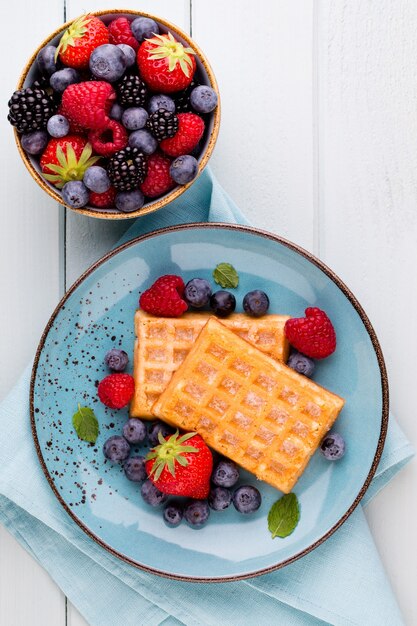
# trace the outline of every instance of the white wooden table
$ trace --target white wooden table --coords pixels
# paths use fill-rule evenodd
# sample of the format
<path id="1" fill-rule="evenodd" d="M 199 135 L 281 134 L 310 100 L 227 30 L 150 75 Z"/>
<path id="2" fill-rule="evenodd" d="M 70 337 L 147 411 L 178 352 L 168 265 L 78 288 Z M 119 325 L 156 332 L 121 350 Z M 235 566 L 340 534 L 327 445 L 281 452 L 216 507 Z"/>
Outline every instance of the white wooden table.
<path id="1" fill-rule="evenodd" d="M 414 315 L 417 301 L 417 3 L 412 0 L 261 0 L 256 4 L 247 0 L 125 0 L 118 8 L 136 8 L 166 17 L 192 34 L 209 57 L 219 82 L 223 107 L 222 127 L 212 163 L 219 180 L 255 225 L 276 232 L 314 252 L 330 265 L 355 293 L 371 319 L 382 344 L 390 377 L 391 405 L 411 440 L 417 439 L 417 421 L 414 413 L 417 336 Z M 117 241 L 130 222 L 108 222 L 82 217 L 62 210 L 36 186 L 19 159 L 6 117 L 6 104 L 27 59 L 39 42 L 63 21 L 89 10 L 116 8 L 114 0 L 58 0 L 31 4 L 17 0 L 3 14 L 3 20 L 10 19 L 14 27 L 1 29 L 2 83 L 1 148 L 0 277 L 0 353 L 1 357 L 0 398 L 4 396 L 32 356 L 45 323 L 61 295 L 80 273 Z M 417 625 L 416 580 L 417 536 L 415 531 L 417 471 L 413 462 L 371 504 L 366 514 L 407 623 Z M 85 622 L 47 575 L 4 529 L 0 529 L 0 625 L 5 626 L 81 626 Z"/>

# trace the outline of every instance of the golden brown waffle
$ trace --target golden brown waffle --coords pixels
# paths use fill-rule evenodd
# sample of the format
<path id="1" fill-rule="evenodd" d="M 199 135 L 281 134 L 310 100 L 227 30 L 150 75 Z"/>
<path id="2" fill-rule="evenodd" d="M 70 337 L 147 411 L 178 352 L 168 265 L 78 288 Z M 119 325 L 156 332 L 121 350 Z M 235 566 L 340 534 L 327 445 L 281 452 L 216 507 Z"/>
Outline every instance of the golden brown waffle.
<path id="1" fill-rule="evenodd" d="M 154 415 L 179 428 L 198 432 L 210 446 L 284 493 L 290 492 L 325 434 L 333 424 L 344 404 L 344 400 L 279 362 L 266 355 L 236 335 L 214 318 L 210 318 L 194 345 L 153 408 Z"/>
<path id="2" fill-rule="evenodd" d="M 172 375 L 184 360 L 211 314 L 206 312 L 187 313 L 179 318 L 165 318 L 152 316 L 139 309 L 135 316 L 135 332 L 137 338 L 135 344 L 134 363 L 135 394 L 130 407 L 130 416 L 135 417 L 153 418 L 152 407 L 170 380 Z M 266 315 L 261 318 L 255 319 L 243 314 L 232 314 L 222 322 L 236 333 L 275 359 L 287 361 L 289 346 L 284 333 L 284 325 L 289 316 L 273 315 Z"/>

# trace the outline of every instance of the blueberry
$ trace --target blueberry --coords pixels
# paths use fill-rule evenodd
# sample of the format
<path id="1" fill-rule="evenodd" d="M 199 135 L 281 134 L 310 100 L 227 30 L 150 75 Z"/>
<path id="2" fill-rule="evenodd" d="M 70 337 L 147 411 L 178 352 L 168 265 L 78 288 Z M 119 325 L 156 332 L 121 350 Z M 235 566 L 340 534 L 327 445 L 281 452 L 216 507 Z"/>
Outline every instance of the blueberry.
<path id="1" fill-rule="evenodd" d="M 89 65 L 90 70 L 95 77 L 101 80 L 112 82 L 119 80 L 125 72 L 127 64 L 125 55 L 121 49 L 117 46 L 112 44 L 104 44 L 94 49 L 90 56 Z"/>
<path id="2" fill-rule="evenodd" d="M 82 181 L 74 180 L 76 181 L 70 181 L 65 184 L 62 189 L 62 195 L 64 202 L 70 206 L 75 208 L 79 208 L 84 206 L 88 203 L 89 199 L 89 193 L 87 188 Z"/>
<path id="3" fill-rule="evenodd" d="M 211 295 L 210 301 L 210 306 L 213 311 L 217 316 L 222 317 L 226 317 L 232 313 L 235 309 L 236 305 L 236 300 L 233 294 L 227 291 L 220 290 Z"/>
<path id="4" fill-rule="evenodd" d="M 50 84 L 53 90 L 61 94 L 69 85 L 80 82 L 81 78 L 79 74 L 76 69 L 70 68 L 64 68 L 52 74 L 50 78 Z"/>
<path id="5" fill-rule="evenodd" d="M 217 94 L 215 90 L 209 86 L 203 85 L 199 85 L 192 90 L 190 96 L 190 103 L 194 110 L 200 113 L 208 113 L 212 111 L 216 108 L 218 102 L 218 98 Z"/>
<path id="6" fill-rule="evenodd" d="M 237 482 L 239 478 L 239 471 L 237 465 L 233 461 L 227 460 L 220 460 L 214 468 L 211 478 L 213 483 L 218 486 L 225 487 L 230 487 L 234 486 Z"/>
<path id="7" fill-rule="evenodd" d="M 120 104 L 116 102 L 112 107 L 109 114 L 109 117 L 117 121 L 121 121 L 124 109 L 123 108 Z"/>
<path id="8" fill-rule="evenodd" d="M 163 437 L 166 438 L 175 432 L 175 429 L 163 422 L 158 420 L 158 421 L 153 422 L 150 426 L 148 434 L 149 445 L 152 447 L 159 445 L 158 433 L 160 432 Z"/>
<path id="9" fill-rule="evenodd" d="M 56 70 L 56 64 L 55 59 L 56 47 L 52 45 L 48 45 L 40 50 L 36 58 L 39 70 L 43 74 L 52 75 Z"/>
<path id="10" fill-rule="evenodd" d="M 206 500 L 193 500 L 186 504 L 184 511 L 184 517 L 187 522 L 192 526 L 197 528 L 202 526 L 206 523 L 208 519 L 210 514 L 210 510 L 208 504 Z"/>
<path id="11" fill-rule="evenodd" d="M 258 489 L 250 485 L 244 485 L 239 487 L 234 491 L 233 496 L 233 503 L 237 511 L 243 514 L 247 514 L 252 513 L 256 511 L 260 508 L 261 504 L 261 495 Z"/>
<path id="12" fill-rule="evenodd" d="M 159 28 L 156 22 L 150 18 L 144 17 L 137 17 L 131 24 L 131 29 L 134 36 L 138 42 L 142 42 L 143 40 L 148 38 L 152 38 L 154 34 L 159 34 Z"/>
<path id="13" fill-rule="evenodd" d="M 157 488 L 150 480 L 146 480 L 142 485 L 141 490 L 141 494 L 144 501 L 148 504 L 155 507 L 160 505 L 167 501 L 168 495 L 161 493 Z"/>
<path id="14" fill-rule="evenodd" d="M 135 211 L 139 209 L 143 206 L 144 202 L 144 196 L 140 190 L 138 189 L 132 191 L 126 192 L 117 192 L 115 199 L 115 204 L 118 209 L 123 212 L 127 213 Z"/>
<path id="15" fill-rule="evenodd" d="M 296 351 L 292 352 L 288 360 L 287 365 L 299 373 L 304 375 L 311 378 L 315 368 L 315 362 L 308 357 Z"/>
<path id="16" fill-rule="evenodd" d="M 106 458 L 114 462 L 118 462 L 123 461 L 129 456 L 130 452 L 130 446 L 124 437 L 115 435 L 107 439 L 103 446 L 103 453 Z"/>
<path id="17" fill-rule="evenodd" d="M 144 481 L 147 477 L 145 466 L 146 461 L 145 457 L 141 456 L 136 456 L 128 458 L 123 466 L 124 471 L 127 478 L 131 481 L 136 482 L 140 482 Z"/>
<path id="18" fill-rule="evenodd" d="M 175 112 L 175 103 L 172 98 L 165 94 L 158 94 L 152 96 L 149 101 L 148 110 L 150 114 L 155 113 L 160 107 L 170 112 Z"/>
<path id="19" fill-rule="evenodd" d="M 171 527 L 175 527 L 179 525 L 183 518 L 183 507 L 180 502 L 172 501 L 165 506 L 163 514 L 163 518 L 167 525 Z"/>
<path id="20" fill-rule="evenodd" d="M 336 433 L 331 433 L 325 436 L 320 445 L 320 450 L 324 457 L 330 461 L 334 461 L 339 459 L 343 457 L 345 453 L 345 442 L 343 438 L 340 434 Z"/>
<path id="21" fill-rule="evenodd" d="M 29 154 L 33 155 L 37 155 L 42 153 L 46 147 L 48 143 L 49 139 L 46 131 L 40 130 L 35 130 L 37 131 L 30 132 L 21 136 L 21 143 L 23 150 Z"/>
<path id="22" fill-rule="evenodd" d="M 93 165 L 86 169 L 83 179 L 83 181 L 87 188 L 96 193 L 105 193 L 111 187 L 111 183 L 106 171 L 102 166 Z"/>
<path id="23" fill-rule="evenodd" d="M 134 65 L 136 60 L 136 53 L 134 49 L 130 46 L 126 44 L 122 43 L 121 44 L 117 44 L 117 47 L 121 49 L 125 57 L 127 67 L 130 67 Z"/>
<path id="24" fill-rule="evenodd" d="M 198 170 L 198 162 L 196 158 L 190 155 L 181 155 L 174 160 L 171 164 L 170 169 L 170 174 L 172 178 L 177 184 L 184 185 L 192 181 L 196 177 Z"/>
<path id="25" fill-rule="evenodd" d="M 209 506 L 214 510 L 219 511 L 226 509 L 230 505 L 232 500 L 232 496 L 231 492 L 227 489 L 223 487 L 218 486 L 213 488 L 209 493 L 208 502 Z"/>
<path id="26" fill-rule="evenodd" d="M 128 355 L 125 351 L 114 348 L 107 352 L 104 358 L 105 364 L 112 370 L 118 372 L 124 371 L 129 361 Z"/>
<path id="27" fill-rule="evenodd" d="M 211 287 L 208 281 L 204 279 L 198 278 L 194 278 L 186 283 L 183 297 L 188 304 L 196 308 L 200 308 L 208 304 L 212 293 Z"/>
<path id="28" fill-rule="evenodd" d="M 131 444 L 137 444 L 143 442 L 147 435 L 145 423 L 139 419 L 135 418 L 131 418 L 123 425 L 123 435 L 127 441 Z"/>
<path id="29" fill-rule="evenodd" d="M 254 290 L 249 292 L 244 296 L 243 301 L 243 308 L 245 312 L 249 315 L 253 317 L 259 317 L 263 315 L 268 311 L 269 307 L 269 299 L 266 293 L 260 290 Z"/>
<path id="30" fill-rule="evenodd" d="M 59 138 L 63 137 L 67 135 L 69 131 L 70 125 L 67 119 L 62 115 L 57 114 L 52 116 L 47 123 L 47 130 L 50 135 L 55 138 Z"/>
<path id="31" fill-rule="evenodd" d="M 148 113 L 144 108 L 140 107 L 132 107 L 127 109 L 123 113 L 122 118 L 122 122 L 125 127 L 129 130 L 136 130 L 140 129 L 144 127 L 148 118 Z"/>
<path id="32" fill-rule="evenodd" d="M 130 134 L 128 142 L 129 146 L 133 148 L 137 148 L 147 155 L 153 154 L 156 150 L 158 146 L 158 142 L 148 130 L 142 129 L 133 132 Z"/>

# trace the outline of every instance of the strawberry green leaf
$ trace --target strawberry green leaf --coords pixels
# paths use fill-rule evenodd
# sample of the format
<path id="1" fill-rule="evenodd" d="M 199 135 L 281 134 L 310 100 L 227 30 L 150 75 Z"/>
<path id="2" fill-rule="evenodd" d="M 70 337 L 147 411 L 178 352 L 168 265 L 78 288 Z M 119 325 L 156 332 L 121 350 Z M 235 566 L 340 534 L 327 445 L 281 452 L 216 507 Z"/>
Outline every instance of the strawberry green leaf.
<path id="1" fill-rule="evenodd" d="M 189 77 L 190 73 L 190 66 L 186 63 L 185 59 L 180 59 L 179 61 L 181 69 L 186 76 Z"/>
<path id="2" fill-rule="evenodd" d="M 190 432 L 183 435 L 178 439 L 178 443 L 183 443 L 189 439 L 197 435 L 197 432 Z M 176 431 L 176 434 L 178 434 L 178 431 Z"/>
<path id="3" fill-rule="evenodd" d="M 61 146 L 59 144 L 56 151 L 56 156 L 62 168 L 66 168 L 67 164 L 67 160 L 63 150 Z"/>

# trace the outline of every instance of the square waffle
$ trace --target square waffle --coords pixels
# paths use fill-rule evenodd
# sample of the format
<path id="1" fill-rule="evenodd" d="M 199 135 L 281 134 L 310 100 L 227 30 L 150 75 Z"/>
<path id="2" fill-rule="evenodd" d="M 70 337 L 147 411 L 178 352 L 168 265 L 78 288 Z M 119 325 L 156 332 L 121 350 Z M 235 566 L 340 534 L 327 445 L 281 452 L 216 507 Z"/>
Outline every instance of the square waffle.
<path id="1" fill-rule="evenodd" d="M 170 380 L 172 375 L 184 360 L 211 314 L 207 312 L 196 312 L 186 313 L 179 318 L 165 318 L 152 316 L 139 309 L 135 315 L 135 329 L 136 337 L 134 357 L 135 394 L 130 407 L 131 417 L 153 418 L 151 408 Z M 243 314 L 231 314 L 223 323 L 236 333 L 275 359 L 287 361 L 289 346 L 284 333 L 284 325 L 289 316 L 269 315 L 256 319 Z"/>
<path id="2" fill-rule="evenodd" d="M 198 432 L 210 446 L 284 493 L 290 492 L 325 434 L 333 424 L 344 404 L 344 400 L 255 348 L 212 317 L 204 327 L 189 353 L 153 407 L 154 415 L 179 428 Z"/>

